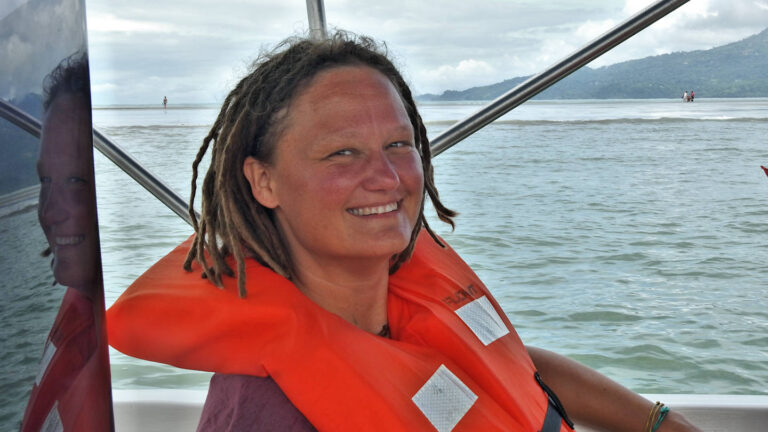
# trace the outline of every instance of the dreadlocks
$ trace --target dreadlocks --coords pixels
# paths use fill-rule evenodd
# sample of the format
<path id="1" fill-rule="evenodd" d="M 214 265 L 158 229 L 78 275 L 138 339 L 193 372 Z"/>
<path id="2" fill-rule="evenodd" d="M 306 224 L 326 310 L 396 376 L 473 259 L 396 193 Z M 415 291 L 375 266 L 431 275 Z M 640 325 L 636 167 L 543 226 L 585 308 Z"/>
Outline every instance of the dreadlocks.
<path id="1" fill-rule="evenodd" d="M 424 177 L 424 187 L 441 220 L 453 226 L 452 218 L 457 214 L 441 204 L 434 183 L 428 137 L 408 85 L 386 55 L 386 47 L 381 47 L 370 38 L 337 32 L 328 39 L 320 41 L 295 38 L 286 40 L 271 53 L 263 54 L 253 63 L 251 72 L 241 80 L 227 97 L 213 126 L 203 142 L 194 161 L 189 209 L 196 235 L 184 265 L 189 272 L 193 260 L 201 265 L 205 277 L 221 287 L 221 275 L 235 276 L 235 272 L 224 259 L 230 252 L 236 260 L 239 295 L 245 298 L 245 257 L 250 257 L 290 280 L 296 273 L 284 240 L 279 233 L 273 211 L 261 205 L 253 198 L 250 185 L 242 172 L 244 161 L 249 156 L 266 163 L 272 162 L 277 142 L 291 103 L 319 72 L 339 66 L 358 65 L 371 67 L 386 76 L 398 91 L 415 132 L 416 149 L 420 152 Z M 424 215 L 424 200 L 422 200 L 419 217 L 407 248 L 391 258 L 390 273 L 395 271 L 411 256 L 419 230 L 424 227 L 438 244 L 442 244 L 429 226 Z M 198 167 L 210 147 L 211 151 L 210 165 L 202 183 L 202 212 L 198 222 L 193 206 L 197 189 Z"/>

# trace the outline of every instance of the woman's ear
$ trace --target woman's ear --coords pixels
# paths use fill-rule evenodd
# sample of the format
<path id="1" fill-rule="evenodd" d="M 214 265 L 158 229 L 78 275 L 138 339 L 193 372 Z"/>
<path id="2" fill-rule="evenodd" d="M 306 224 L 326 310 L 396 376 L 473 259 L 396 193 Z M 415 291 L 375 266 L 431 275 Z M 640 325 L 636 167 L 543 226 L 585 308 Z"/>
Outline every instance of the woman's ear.
<path id="1" fill-rule="evenodd" d="M 250 185 L 253 197 L 264 207 L 275 209 L 279 204 L 274 190 L 273 180 L 268 165 L 250 156 L 245 159 L 243 166 L 243 173 Z"/>

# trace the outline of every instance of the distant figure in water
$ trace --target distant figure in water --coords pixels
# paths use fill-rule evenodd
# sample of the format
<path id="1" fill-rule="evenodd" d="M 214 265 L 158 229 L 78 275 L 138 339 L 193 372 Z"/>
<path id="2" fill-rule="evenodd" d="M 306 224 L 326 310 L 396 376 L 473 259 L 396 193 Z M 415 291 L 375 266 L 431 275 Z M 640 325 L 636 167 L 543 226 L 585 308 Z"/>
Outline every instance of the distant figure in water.
<path id="1" fill-rule="evenodd" d="M 683 102 L 687 102 L 689 99 L 688 92 L 686 91 L 684 91 L 684 93 L 682 97 Z"/>
<path id="2" fill-rule="evenodd" d="M 695 95 L 694 91 L 691 91 L 690 96 L 690 102 L 693 102 L 694 100 Z"/>
<path id="3" fill-rule="evenodd" d="M 168 97 L 164 96 L 163 101 L 163 106 L 165 110 L 167 107 L 167 98 Z"/>

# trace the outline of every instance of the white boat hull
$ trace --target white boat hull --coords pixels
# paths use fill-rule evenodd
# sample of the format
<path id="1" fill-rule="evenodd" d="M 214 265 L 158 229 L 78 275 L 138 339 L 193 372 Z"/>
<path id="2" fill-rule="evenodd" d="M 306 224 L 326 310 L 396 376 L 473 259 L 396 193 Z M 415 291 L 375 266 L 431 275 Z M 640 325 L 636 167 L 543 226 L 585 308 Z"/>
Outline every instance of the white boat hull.
<path id="1" fill-rule="evenodd" d="M 195 431 L 207 391 L 201 390 L 115 390 L 113 393 L 116 427 L 117 432 L 158 432 Z M 672 408 L 682 413 L 705 432 L 717 432 L 768 431 L 768 396 L 754 395 L 701 395 L 679 394 L 646 394 L 645 397 L 653 401 L 661 401 Z M 593 431 L 590 429 L 576 426 L 578 431 Z"/>

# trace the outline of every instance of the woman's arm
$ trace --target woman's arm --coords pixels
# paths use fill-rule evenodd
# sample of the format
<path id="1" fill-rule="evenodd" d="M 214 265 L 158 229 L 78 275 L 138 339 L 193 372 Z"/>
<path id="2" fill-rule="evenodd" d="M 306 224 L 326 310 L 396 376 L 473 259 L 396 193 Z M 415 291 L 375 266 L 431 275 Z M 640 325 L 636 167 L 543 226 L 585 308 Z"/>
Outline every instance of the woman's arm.
<path id="1" fill-rule="evenodd" d="M 620 432 L 643 432 L 649 413 L 655 404 L 597 372 L 579 363 L 549 351 L 528 346 L 527 350 L 544 382 L 555 392 L 571 418 L 575 423 L 601 430 Z M 671 410 L 662 423 L 657 432 L 700 432 L 698 428 L 692 425 L 680 414 Z"/>

